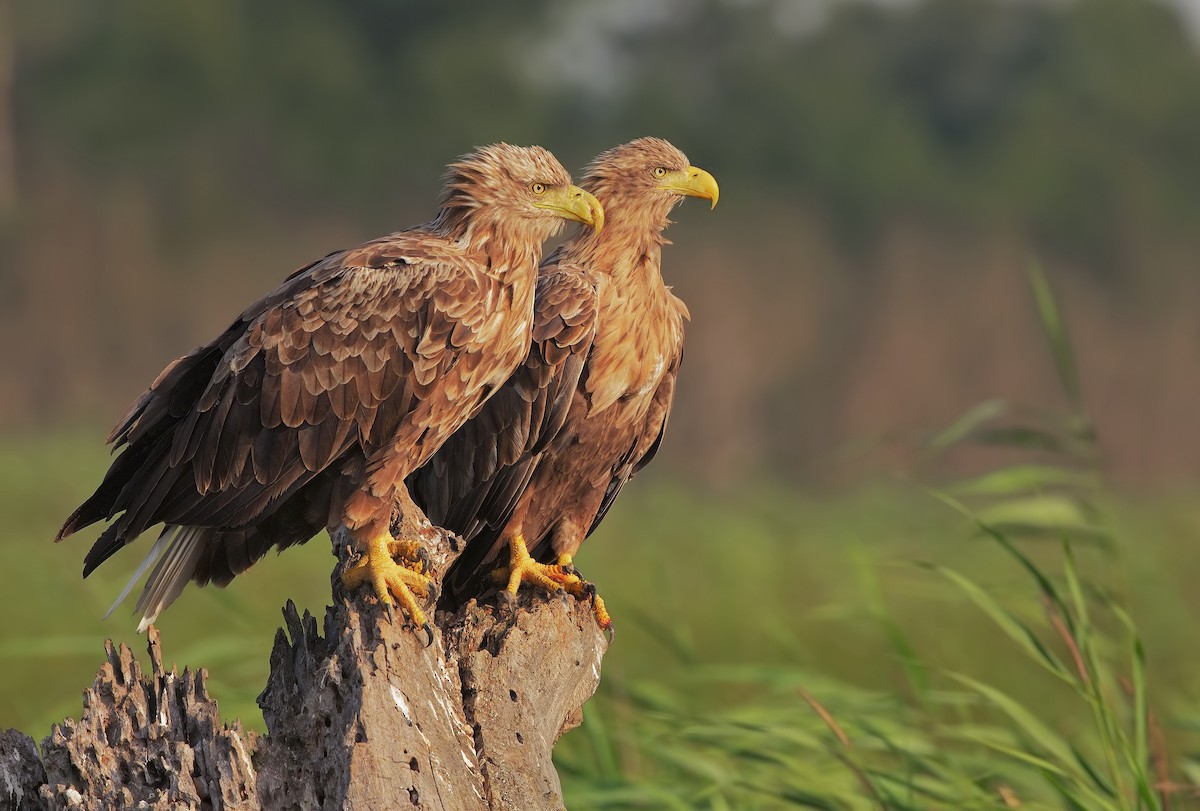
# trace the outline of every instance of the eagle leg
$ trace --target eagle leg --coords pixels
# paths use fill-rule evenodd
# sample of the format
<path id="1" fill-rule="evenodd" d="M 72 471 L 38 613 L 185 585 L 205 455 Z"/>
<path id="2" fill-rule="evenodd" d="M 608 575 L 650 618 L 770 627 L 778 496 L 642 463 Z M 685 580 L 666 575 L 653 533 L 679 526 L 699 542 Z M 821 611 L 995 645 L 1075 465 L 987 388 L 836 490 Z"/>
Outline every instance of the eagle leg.
<path id="1" fill-rule="evenodd" d="M 612 628 L 612 620 L 605 607 L 603 599 L 599 597 L 593 584 L 581 578 L 573 564 L 572 555 L 560 554 L 556 564 L 542 564 L 533 559 L 528 552 L 523 535 L 517 534 L 510 539 L 510 560 L 507 567 L 500 567 L 492 574 L 498 583 L 506 583 L 504 593 L 510 601 L 515 597 L 522 583 L 529 583 L 551 594 L 569 594 L 580 600 L 591 599 L 593 610 L 598 626 L 608 634 Z"/>
<path id="2" fill-rule="evenodd" d="M 419 554 L 413 550 L 420 546 L 412 542 L 397 541 L 386 534 L 368 541 L 364 559 L 342 575 L 343 584 L 348 590 L 368 582 L 391 618 L 393 602 L 397 602 L 416 626 L 424 630 L 428 638 L 427 644 L 432 644 L 433 630 L 415 595 L 419 595 L 423 600 L 432 600 L 435 588 L 431 579 L 407 566 L 398 564 L 393 558 L 393 550 L 402 557 L 424 565 Z"/>
<path id="3" fill-rule="evenodd" d="M 506 583 L 505 591 L 511 596 L 515 597 L 522 583 L 530 583 L 553 595 L 565 592 L 572 581 L 579 581 L 578 577 L 567 572 L 562 565 L 546 564 L 539 563 L 530 556 L 523 536 L 518 533 L 509 538 L 510 558 L 508 565 L 497 568 L 492 575 L 498 584 Z"/>

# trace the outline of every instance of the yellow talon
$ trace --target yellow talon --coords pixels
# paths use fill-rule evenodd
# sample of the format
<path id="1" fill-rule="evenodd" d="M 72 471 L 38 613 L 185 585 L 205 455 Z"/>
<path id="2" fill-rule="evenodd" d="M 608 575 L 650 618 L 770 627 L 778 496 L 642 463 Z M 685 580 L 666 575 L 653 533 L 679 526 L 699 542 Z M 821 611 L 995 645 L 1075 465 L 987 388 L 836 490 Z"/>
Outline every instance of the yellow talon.
<path id="1" fill-rule="evenodd" d="M 593 612 L 598 625 L 605 633 L 611 633 L 613 625 L 611 617 L 606 608 L 604 600 L 600 597 L 592 583 L 584 580 L 575 574 L 563 575 L 563 587 L 568 593 L 581 600 L 591 599 L 593 606 Z M 554 574 L 550 574 L 551 578 L 558 579 Z M 560 561 L 559 567 L 564 566 Z"/>
<path id="2" fill-rule="evenodd" d="M 528 551 L 523 537 L 517 533 L 510 540 L 510 559 L 507 571 L 507 582 L 506 591 L 515 596 L 523 582 L 533 584 L 552 594 L 564 589 L 570 584 L 570 578 L 579 579 L 573 575 L 567 575 L 560 566 L 543 564 L 533 560 Z"/>
<path id="3" fill-rule="evenodd" d="M 414 542 L 397 541 L 386 535 L 368 542 L 364 559 L 342 575 L 343 585 L 348 589 L 352 589 L 364 583 L 370 583 L 378 599 L 390 616 L 394 598 L 416 626 L 424 630 L 432 643 L 433 630 L 415 595 L 424 600 L 431 598 L 434 592 L 433 580 L 410 568 L 399 564 L 393 558 L 393 553 L 416 562 L 422 562 L 420 545 Z"/>
<path id="4" fill-rule="evenodd" d="M 492 574 L 497 583 L 506 583 L 505 591 L 511 595 L 516 595 L 522 583 L 531 583 L 552 594 L 563 590 L 580 600 L 591 599 L 593 603 L 593 610 L 597 623 L 602 630 L 609 632 L 612 627 L 612 619 L 592 584 L 584 580 L 575 572 L 571 555 L 565 553 L 559 556 L 556 564 L 543 564 L 533 560 L 521 535 L 515 535 L 510 540 L 510 561 L 507 567 L 499 567 Z"/>
<path id="5" fill-rule="evenodd" d="M 597 623 L 601 629 L 607 633 L 612 631 L 613 624 L 612 619 L 607 610 L 603 599 L 597 594 L 593 593 L 593 610 Z"/>

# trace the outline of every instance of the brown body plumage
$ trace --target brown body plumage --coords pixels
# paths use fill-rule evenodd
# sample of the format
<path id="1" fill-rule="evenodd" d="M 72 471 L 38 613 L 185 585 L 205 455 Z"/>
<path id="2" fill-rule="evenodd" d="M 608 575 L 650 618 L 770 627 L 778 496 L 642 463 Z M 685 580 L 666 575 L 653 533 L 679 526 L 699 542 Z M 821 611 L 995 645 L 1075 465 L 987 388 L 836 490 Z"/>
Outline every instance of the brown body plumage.
<path id="1" fill-rule="evenodd" d="M 474 592 L 482 575 L 496 564 L 508 539 L 522 535 L 533 557 L 545 562 L 574 552 L 602 519 L 626 481 L 653 458 L 664 433 L 682 355 L 686 307 L 663 282 L 659 267 L 669 211 L 686 195 L 717 197 L 711 176 L 689 165 L 685 156 L 666 141 L 646 137 L 609 151 L 595 159 L 581 184 L 599 198 L 607 211 L 604 232 L 574 236 L 543 263 L 538 283 L 532 349 L 525 363 L 496 396 L 410 480 L 410 491 L 432 520 L 470 539 L 470 544 L 448 575 L 446 595 L 452 600 Z"/>
<path id="2" fill-rule="evenodd" d="M 97 490 L 66 522 L 58 539 L 99 520 L 113 520 L 86 556 L 84 576 L 155 523 L 168 525 L 138 574 L 165 551 L 137 605 L 146 625 L 177 596 L 188 580 L 226 584 L 274 546 L 281 548 L 304 541 L 324 527 L 346 526 L 360 545 L 384 533 L 404 478 L 428 459 L 527 355 L 536 271 L 542 243 L 560 227 L 564 217 L 586 221 L 601 215 L 593 199 L 570 185 L 568 174 L 548 151 L 500 144 L 480 149 L 450 167 L 442 209 L 431 223 L 329 255 L 293 274 L 282 286 L 245 310 L 219 338 L 169 365 L 112 432 L 108 441 L 126 446 Z"/>

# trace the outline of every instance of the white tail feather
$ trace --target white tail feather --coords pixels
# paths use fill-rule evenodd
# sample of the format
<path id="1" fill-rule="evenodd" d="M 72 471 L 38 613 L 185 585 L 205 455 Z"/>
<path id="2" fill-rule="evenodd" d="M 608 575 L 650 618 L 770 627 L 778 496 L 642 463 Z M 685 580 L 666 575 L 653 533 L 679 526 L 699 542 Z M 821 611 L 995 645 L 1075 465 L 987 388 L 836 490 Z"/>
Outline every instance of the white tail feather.
<path id="1" fill-rule="evenodd" d="M 156 561 L 180 527 L 173 525 L 167 525 L 163 530 L 158 538 L 143 559 L 119 595 L 103 617 L 107 619 L 127 597 L 136 584 L 150 567 Z"/>
<path id="2" fill-rule="evenodd" d="M 212 528 L 191 526 L 167 527 L 155 546 L 159 546 L 170 532 L 169 546 L 148 578 L 134 610 L 143 614 L 137 632 L 142 633 L 181 593 L 194 574 L 200 553 L 212 532 Z M 143 561 L 143 567 L 149 565 L 148 561 Z M 152 549 L 151 553 L 157 556 L 157 552 Z"/>

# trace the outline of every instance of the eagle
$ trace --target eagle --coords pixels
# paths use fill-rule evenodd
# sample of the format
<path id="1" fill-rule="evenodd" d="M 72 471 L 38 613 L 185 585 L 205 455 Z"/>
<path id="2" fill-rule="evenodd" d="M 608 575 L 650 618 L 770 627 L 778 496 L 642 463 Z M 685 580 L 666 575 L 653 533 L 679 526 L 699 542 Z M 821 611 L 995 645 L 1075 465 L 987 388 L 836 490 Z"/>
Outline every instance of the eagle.
<path id="1" fill-rule="evenodd" d="M 98 521 L 110 521 L 85 557 L 84 576 L 156 523 L 166 525 L 117 603 L 151 565 L 155 565 L 137 603 L 142 631 L 192 582 L 225 585 L 269 551 L 305 542 L 323 528 L 345 528 L 362 561 L 342 577 L 347 587 L 369 583 L 390 617 L 394 596 L 416 626 L 433 633 L 415 596 L 430 597 L 433 582 L 413 566 L 392 559 L 416 559 L 420 544 L 394 540 L 387 529 L 394 505 L 408 503 L 404 479 L 425 463 L 510 376 L 528 354 L 537 270 L 543 243 L 570 220 L 600 229 L 604 212 L 594 196 L 575 186 L 558 160 L 545 148 L 496 144 L 476 149 L 448 167 L 440 209 L 431 222 L 327 255 L 295 272 L 273 291 L 244 310 L 219 337 L 169 364 L 114 428 L 107 441 L 122 449 L 95 492 L 65 521 L 56 541 Z"/>
<path id="2" fill-rule="evenodd" d="M 682 354 L 687 308 L 664 283 L 659 269 L 669 213 L 686 195 L 708 199 L 715 208 L 720 193 L 713 175 L 690 164 L 684 153 L 662 138 L 641 138 L 602 153 L 589 166 L 581 185 L 600 199 L 607 215 L 604 231 L 579 232 L 543 261 L 537 282 L 532 347 L 524 363 L 495 395 L 408 480 L 410 493 L 432 522 L 464 537 L 469 543 L 448 572 L 443 588 L 447 600 L 458 602 L 477 591 L 507 545 L 510 553 L 503 575 L 507 595 L 514 596 L 522 582 L 532 582 L 547 590 L 595 594 L 574 572 L 572 560 L 584 539 L 600 524 L 627 480 L 652 460 L 660 445 L 671 408 Z M 596 617 L 606 631 L 611 624 L 602 601 L 595 597 Z"/>

